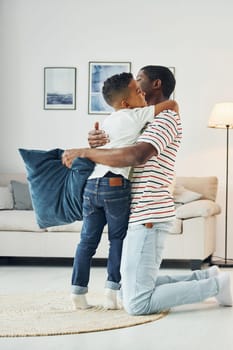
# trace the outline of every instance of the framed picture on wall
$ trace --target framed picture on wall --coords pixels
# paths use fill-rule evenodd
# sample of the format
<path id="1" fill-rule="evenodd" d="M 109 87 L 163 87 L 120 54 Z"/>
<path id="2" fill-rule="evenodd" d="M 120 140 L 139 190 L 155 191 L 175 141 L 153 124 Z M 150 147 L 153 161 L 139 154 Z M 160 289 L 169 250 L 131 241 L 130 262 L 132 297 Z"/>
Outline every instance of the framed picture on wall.
<path id="1" fill-rule="evenodd" d="M 131 62 L 89 62 L 89 83 L 88 106 L 88 114 L 110 114 L 114 109 L 108 105 L 105 101 L 102 95 L 102 90 L 103 84 L 105 80 L 113 75 L 122 73 L 123 72 L 131 72 Z"/>
<path id="2" fill-rule="evenodd" d="M 72 110 L 76 109 L 76 67 L 44 67 L 44 110 Z"/>

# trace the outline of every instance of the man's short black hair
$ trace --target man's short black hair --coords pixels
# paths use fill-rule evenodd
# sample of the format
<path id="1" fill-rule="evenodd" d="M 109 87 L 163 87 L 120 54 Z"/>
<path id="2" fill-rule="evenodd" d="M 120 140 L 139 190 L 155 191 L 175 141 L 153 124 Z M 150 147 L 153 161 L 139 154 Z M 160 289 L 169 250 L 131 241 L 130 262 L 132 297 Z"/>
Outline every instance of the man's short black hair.
<path id="1" fill-rule="evenodd" d="M 132 79 L 133 79 L 133 75 L 130 73 L 122 72 L 124 73 L 114 75 L 106 80 L 104 83 L 102 90 L 103 96 L 105 100 L 108 104 L 112 106 L 114 102 L 116 102 L 117 98 L 121 97 L 121 99 L 125 93 L 126 97 L 128 93 L 128 86 Z"/>
<path id="2" fill-rule="evenodd" d="M 173 92 L 175 88 L 176 82 L 175 78 L 173 74 L 169 68 L 162 66 L 153 65 L 149 65 L 142 68 L 141 69 L 148 77 L 151 81 L 158 79 L 160 79 L 162 83 L 162 87 L 163 95 L 167 98 L 171 97 L 170 96 Z"/>

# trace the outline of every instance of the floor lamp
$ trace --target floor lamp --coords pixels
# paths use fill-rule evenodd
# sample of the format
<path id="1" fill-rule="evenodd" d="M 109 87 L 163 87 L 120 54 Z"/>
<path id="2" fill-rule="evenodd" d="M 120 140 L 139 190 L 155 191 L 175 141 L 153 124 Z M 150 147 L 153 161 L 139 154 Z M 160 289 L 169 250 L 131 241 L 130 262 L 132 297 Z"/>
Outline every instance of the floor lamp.
<path id="1" fill-rule="evenodd" d="M 229 129 L 233 128 L 233 103 L 217 103 L 214 107 L 210 116 L 208 124 L 208 127 L 215 128 L 222 128 L 226 129 L 226 171 L 225 204 L 225 251 L 224 258 L 214 262 L 214 264 L 223 267 L 233 267 L 233 260 L 228 260 L 227 256 L 228 252 L 227 253 L 228 233 L 228 174 L 229 152 Z"/>

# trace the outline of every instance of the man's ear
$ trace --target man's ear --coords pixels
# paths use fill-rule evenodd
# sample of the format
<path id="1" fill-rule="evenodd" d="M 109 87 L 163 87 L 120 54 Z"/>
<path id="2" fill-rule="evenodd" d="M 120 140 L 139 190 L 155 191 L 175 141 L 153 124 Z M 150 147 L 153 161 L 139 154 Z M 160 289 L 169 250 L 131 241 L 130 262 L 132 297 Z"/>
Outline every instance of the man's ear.
<path id="1" fill-rule="evenodd" d="M 153 81 L 153 88 L 156 89 L 161 89 L 162 83 L 163 82 L 159 79 L 157 79 Z"/>

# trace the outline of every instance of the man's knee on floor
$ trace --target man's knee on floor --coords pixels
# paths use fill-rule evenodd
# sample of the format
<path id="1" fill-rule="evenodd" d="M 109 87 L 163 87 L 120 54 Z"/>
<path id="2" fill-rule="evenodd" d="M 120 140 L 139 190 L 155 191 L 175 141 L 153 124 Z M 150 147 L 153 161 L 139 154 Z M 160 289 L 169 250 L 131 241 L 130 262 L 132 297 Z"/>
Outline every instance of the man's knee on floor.
<path id="1" fill-rule="evenodd" d="M 130 300 L 128 301 L 123 301 L 123 304 L 124 308 L 128 314 L 135 316 L 144 315 L 149 314 L 149 309 L 148 304 L 149 302 L 145 300 L 141 301 Z"/>

